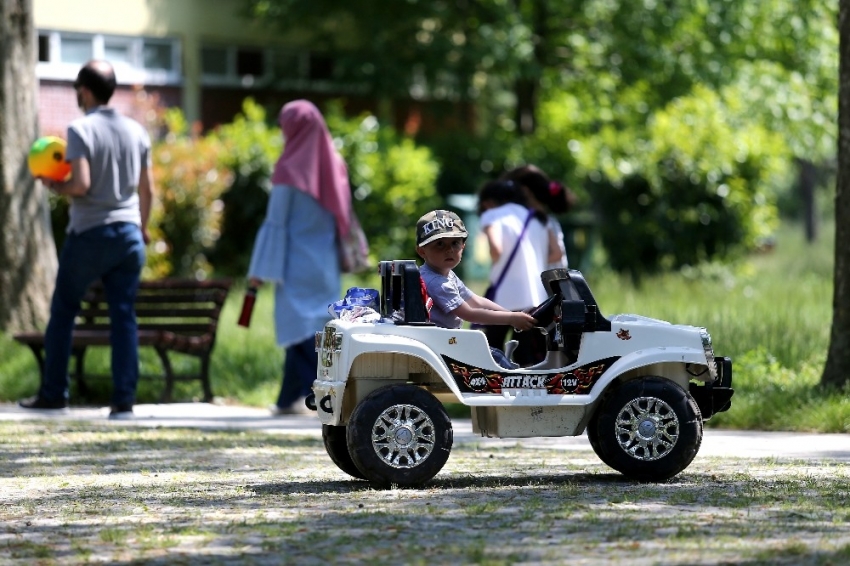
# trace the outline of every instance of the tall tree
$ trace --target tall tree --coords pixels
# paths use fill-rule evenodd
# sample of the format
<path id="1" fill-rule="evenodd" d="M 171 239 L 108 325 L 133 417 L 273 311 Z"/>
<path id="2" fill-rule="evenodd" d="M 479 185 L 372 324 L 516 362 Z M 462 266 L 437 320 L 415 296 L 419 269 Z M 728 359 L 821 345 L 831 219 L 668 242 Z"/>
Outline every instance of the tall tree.
<path id="1" fill-rule="evenodd" d="M 839 9 L 839 33 L 840 39 L 839 54 L 838 164 L 837 184 L 835 202 L 836 228 L 833 310 L 833 316 L 828 355 L 821 381 L 823 385 L 840 386 L 850 382 L 850 246 L 846 243 L 850 242 L 850 0 L 840 0 Z"/>
<path id="2" fill-rule="evenodd" d="M 295 37 L 314 52 L 332 58 L 334 78 L 342 83 L 359 85 L 373 95 L 388 98 L 424 98 L 463 101 L 475 99 L 489 77 L 498 75 L 507 90 L 516 90 L 523 104 L 533 104 L 542 67 L 533 60 L 545 51 L 540 39 L 546 30 L 539 18 L 533 18 L 552 0 L 413 0 L 384 2 L 372 0 L 243 0 L 247 17 L 279 29 L 285 37 Z M 524 20 L 530 17 L 538 24 L 536 32 Z M 532 118 L 526 113 L 520 113 L 526 124 Z M 518 78 L 522 84 L 512 84 Z"/>
<path id="3" fill-rule="evenodd" d="M 37 83 L 35 75 L 36 62 L 32 8 L 32 0 L 0 0 L 0 228 L 0 331 L 11 331 L 35 327 L 47 318 L 57 264 L 55 247 L 50 226 L 48 203 L 44 189 L 28 174 L 27 163 L 28 149 L 38 134 L 36 103 Z"/>

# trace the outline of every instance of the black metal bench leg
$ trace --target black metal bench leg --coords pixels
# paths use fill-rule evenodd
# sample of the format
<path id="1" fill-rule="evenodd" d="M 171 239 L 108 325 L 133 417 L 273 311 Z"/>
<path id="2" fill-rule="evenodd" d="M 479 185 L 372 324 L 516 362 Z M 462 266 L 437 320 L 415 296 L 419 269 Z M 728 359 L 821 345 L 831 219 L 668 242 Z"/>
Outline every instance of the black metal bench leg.
<path id="1" fill-rule="evenodd" d="M 200 376 L 204 393 L 204 402 L 211 403 L 214 399 L 209 378 L 210 353 L 208 351 L 206 354 L 201 356 L 201 371 Z"/>
<path id="2" fill-rule="evenodd" d="M 74 377 L 77 383 L 77 390 L 80 397 L 87 400 L 89 399 L 89 389 L 85 380 L 84 363 L 84 359 L 86 351 L 86 346 L 77 348 L 73 348 L 72 353 L 75 358 L 75 372 Z"/>
<path id="3" fill-rule="evenodd" d="M 43 353 L 44 349 L 43 346 L 34 344 L 29 344 L 29 346 L 34 355 L 36 359 L 39 370 L 40 387 L 43 385 L 45 369 L 45 362 Z"/>
<path id="4" fill-rule="evenodd" d="M 165 375 L 165 387 L 161 397 L 161 402 L 166 403 L 171 402 L 175 378 L 171 364 L 166 349 L 157 346 L 155 349 L 161 360 Z"/>

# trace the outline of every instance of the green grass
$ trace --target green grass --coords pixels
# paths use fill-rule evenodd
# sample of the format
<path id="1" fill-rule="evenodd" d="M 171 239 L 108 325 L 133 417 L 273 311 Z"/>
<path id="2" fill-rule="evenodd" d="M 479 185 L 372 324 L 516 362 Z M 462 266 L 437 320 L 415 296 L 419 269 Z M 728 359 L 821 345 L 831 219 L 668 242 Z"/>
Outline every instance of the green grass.
<path id="1" fill-rule="evenodd" d="M 846 432 L 850 429 L 850 404 L 845 391 L 822 390 L 819 384 L 828 346 L 831 317 L 834 232 L 831 225 L 825 227 L 819 241 L 812 245 L 805 243 L 800 226 L 785 226 L 777 235 L 777 245 L 772 251 L 750 257 L 745 261 L 730 267 L 710 266 L 678 274 L 668 274 L 650 279 L 637 289 L 627 278 L 610 275 L 588 274 L 588 280 L 604 313 L 631 312 L 679 323 L 706 327 L 711 333 L 717 355 L 732 356 L 735 393 L 731 410 L 709 421 L 711 426 L 747 429 Z"/>
<path id="2" fill-rule="evenodd" d="M 818 243 L 806 245 L 800 226 L 788 224 L 778 231 L 776 248 L 731 266 L 713 265 L 647 279 L 637 288 L 629 278 L 597 270 L 585 274 L 604 314 L 634 313 L 680 323 L 707 327 L 712 336 L 717 354 L 733 357 L 736 392 L 731 410 L 712 419 L 709 424 L 728 428 L 838 432 L 850 432 L 850 402 L 846 391 L 823 391 L 818 385 L 827 350 L 831 319 L 834 230 L 831 225 L 824 226 Z M 235 324 L 242 299 L 242 288 L 233 289 L 224 308 L 212 364 L 213 387 L 215 394 L 229 401 L 263 407 L 276 397 L 281 380 L 283 353 L 275 344 L 271 312 L 273 300 L 268 286 L 260 292 L 251 328 L 246 330 Z M 0 334 L 0 400 L 13 400 L 33 393 L 37 387 L 37 368 L 31 352 Z M 102 348 L 93 350 L 86 362 L 95 372 L 108 374 L 108 349 Z M 156 400 L 162 384 L 155 380 L 140 383 L 139 400 Z M 178 384 L 177 399 L 190 400 L 201 395 L 198 384 Z M 153 352 L 142 351 L 143 374 L 159 372 L 158 361 Z M 346 276 L 343 289 L 355 284 L 377 287 L 377 278 L 372 276 L 364 282 Z M 474 289 L 484 288 L 482 282 L 469 282 Z M 184 357 L 177 364 L 196 363 Z M 108 381 L 100 385 L 108 391 Z"/>

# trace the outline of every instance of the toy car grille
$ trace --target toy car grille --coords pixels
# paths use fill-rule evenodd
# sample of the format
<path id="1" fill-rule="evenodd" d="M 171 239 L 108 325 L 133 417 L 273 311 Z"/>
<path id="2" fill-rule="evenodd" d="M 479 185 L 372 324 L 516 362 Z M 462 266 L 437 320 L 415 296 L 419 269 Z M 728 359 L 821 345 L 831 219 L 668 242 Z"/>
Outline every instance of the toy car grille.
<path id="1" fill-rule="evenodd" d="M 324 330 L 315 334 L 315 350 L 319 355 L 320 361 L 324 367 L 331 367 L 333 364 L 333 355 L 337 353 L 341 352 L 342 342 L 342 335 L 336 333 L 336 329 L 333 326 L 327 325 Z"/>

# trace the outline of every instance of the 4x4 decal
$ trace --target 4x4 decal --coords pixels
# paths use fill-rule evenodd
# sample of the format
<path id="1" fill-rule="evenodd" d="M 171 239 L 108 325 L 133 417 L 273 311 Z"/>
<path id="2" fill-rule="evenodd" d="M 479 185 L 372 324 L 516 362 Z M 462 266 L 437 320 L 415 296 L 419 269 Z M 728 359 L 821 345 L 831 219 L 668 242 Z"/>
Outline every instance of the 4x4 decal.
<path id="1" fill-rule="evenodd" d="M 545 390 L 549 394 L 586 394 L 610 366 L 619 359 L 619 356 L 602 359 L 567 371 L 559 371 L 552 373 L 523 373 L 507 371 L 492 371 L 469 365 L 444 355 L 443 358 L 458 386 L 462 392 L 501 394 L 503 389 L 536 389 Z"/>

